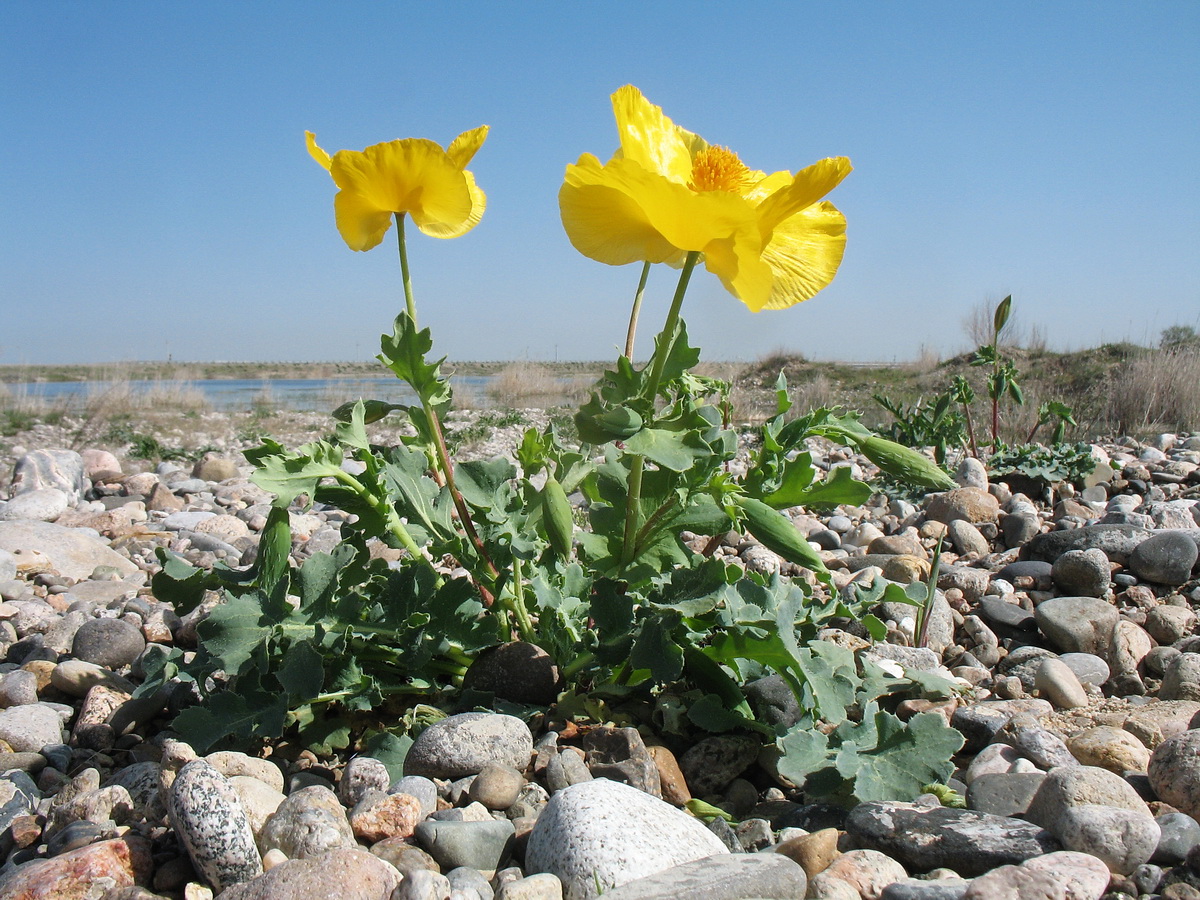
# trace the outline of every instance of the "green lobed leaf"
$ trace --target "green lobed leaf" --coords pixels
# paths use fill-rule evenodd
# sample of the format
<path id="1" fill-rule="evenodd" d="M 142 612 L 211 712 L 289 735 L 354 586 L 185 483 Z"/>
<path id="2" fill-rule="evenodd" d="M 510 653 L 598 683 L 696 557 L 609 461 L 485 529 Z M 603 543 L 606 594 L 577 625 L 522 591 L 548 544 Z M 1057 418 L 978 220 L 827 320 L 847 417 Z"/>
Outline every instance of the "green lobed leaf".
<path id="1" fill-rule="evenodd" d="M 204 649 L 216 663 L 218 667 L 231 675 L 238 674 L 259 647 L 271 637 L 274 628 L 264 621 L 263 605 L 266 598 L 258 591 L 240 596 L 227 596 L 224 602 L 215 607 L 199 625 L 198 631 Z"/>
<path id="2" fill-rule="evenodd" d="M 260 467 L 251 477 L 251 481 L 263 489 L 276 494 L 275 505 L 287 508 L 298 496 L 307 495 L 311 502 L 322 479 L 339 477 L 343 475 L 341 468 L 343 456 L 340 448 L 326 442 L 320 441 L 303 445 L 293 453 L 283 451 L 254 455 L 253 462 Z"/>
<path id="3" fill-rule="evenodd" d="M 244 696 L 230 689 L 209 695 L 204 706 L 195 706 L 182 711 L 173 721 L 172 728 L 200 754 L 221 742 L 231 738 L 244 743 L 255 737 L 274 738 L 283 733 L 288 711 L 288 697 L 284 694 L 258 690 Z"/>
<path id="4" fill-rule="evenodd" d="M 421 399 L 435 407 L 450 402 L 450 389 L 448 382 L 441 377 L 440 366 L 444 358 L 429 364 L 425 357 L 432 349 L 433 343 L 429 327 L 419 331 L 406 310 L 396 317 L 392 335 L 381 335 L 381 352 L 377 358 L 400 378 L 410 385 Z"/>
<path id="5" fill-rule="evenodd" d="M 289 647 L 282 663 L 275 675 L 289 696 L 290 706 L 309 701 L 321 693 L 324 681 L 323 657 L 307 640 L 293 642 Z"/>

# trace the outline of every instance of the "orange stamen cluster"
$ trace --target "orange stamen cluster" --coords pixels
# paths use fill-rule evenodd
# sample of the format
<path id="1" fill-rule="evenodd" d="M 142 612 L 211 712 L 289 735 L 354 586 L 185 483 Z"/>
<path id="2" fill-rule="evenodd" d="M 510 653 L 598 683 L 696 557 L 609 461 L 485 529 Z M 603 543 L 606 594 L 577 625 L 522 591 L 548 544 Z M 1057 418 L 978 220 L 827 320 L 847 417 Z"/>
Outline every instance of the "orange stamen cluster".
<path id="1" fill-rule="evenodd" d="M 722 191 L 741 194 L 750 182 L 750 171 L 733 150 L 720 146 L 710 146 L 696 155 L 693 159 L 691 181 L 688 186 L 697 191 Z"/>

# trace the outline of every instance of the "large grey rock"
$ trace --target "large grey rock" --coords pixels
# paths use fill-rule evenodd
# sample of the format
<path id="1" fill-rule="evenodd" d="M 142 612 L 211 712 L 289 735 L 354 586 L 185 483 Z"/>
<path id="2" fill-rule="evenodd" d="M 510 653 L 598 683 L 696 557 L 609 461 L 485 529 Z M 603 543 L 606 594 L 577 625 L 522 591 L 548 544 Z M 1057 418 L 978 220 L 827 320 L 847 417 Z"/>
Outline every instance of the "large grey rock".
<path id="1" fill-rule="evenodd" d="M 236 792 L 225 777 L 204 760 L 193 760 L 182 767 L 171 785 L 168 802 L 168 814 L 172 825 L 197 871 L 218 892 L 262 874 L 262 864 L 251 827 Z"/>
<path id="2" fill-rule="evenodd" d="M 435 778 L 454 779 L 476 774 L 489 762 L 495 762 L 524 771 L 529 764 L 533 751 L 532 735 L 524 722 L 513 716 L 480 712 L 470 712 L 450 716 L 428 727 L 418 736 L 405 759 L 404 774 Z"/>
<path id="3" fill-rule="evenodd" d="M 1094 548 L 1102 550 L 1110 561 L 1124 564 L 1135 547 L 1151 535 L 1149 530 L 1131 525 L 1119 524 L 1088 525 L 1078 529 L 1053 531 L 1034 537 L 1023 546 L 1022 558 L 1052 562 L 1069 550 Z"/>
<path id="4" fill-rule="evenodd" d="M 41 488 L 18 494 L 6 503 L 0 505 L 0 520 L 20 520 L 25 519 L 52 522 L 60 517 L 69 507 L 67 493 L 57 488 Z"/>
<path id="5" fill-rule="evenodd" d="M 1135 547 L 1129 556 L 1128 565 L 1138 577 L 1146 581 L 1173 586 L 1181 585 L 1189 580 L 1191 572 L 1200 552 L 1196 541 L 1190 533 L 1177 530 L 1157 532 Z"/>
<path id="6" fill-rule="evenodd" d="M 146 647 L 146 640 L 138 627 L 122 619 L 104 617 L 91 619 L 83 623 L 75 633 L 72 645 L 72 654 L 79 659 L 108 669 L 115 670 L 132 664 Z"/>
<path id="7" fill-rule="evenodd" d="M 1107 658 L 1119 616 L 1117 609 L 1105 601 L 1091 597 L 1057 597 L 1039 604 L 1035 610 L 1035 618 L 1038 626 L 1055 647 L 1064 652 L 1090 653 Z"/>
<path id="8" fill-rule="evenodd" d="M 68 504 L 73 506 L 79 502 L 88 485 L 84 475 L 84 465 L 82 457 L 74 451 L 63 449 L 42 449 L 30 452 L 18 460 L 14 468 L 11 487 L 14 495 L 45 489 L 59 489 L 65 494 Z"/>
<path id="9" fill-rule="evenodd" d="M 490 872 L 496 870 L 511 852 L 515 834 L 514 826 L 509 819 L 490 819 L 486 821 L 449 821 L 427 820 L 417 825 L 414 832 L 421 845 L 446 871 L 463 866 Z"/>
<path id="10" fill-rule="evenodd" d="M 1149 814 L 1101 805 L 1084 804 L 1066 809 L 1058 819 L 1056 834 L 1066 849 L 1088 854 L 1102 860 L 1112 872 L 1128 876 L 1139 866 L 1149 861 L 1157 847 L 1161 833 L 1158 823 Z"/>
<path id="11" fill-rule="evenodd" d="M 771 900 L 786 900 L 804 896 L 807 889 L 807 877 L 800 866 L 783 856 L 770 853 L 716 855 L 692 861 L 626 883 L 602 894 L 606 900 L 678 900 L 681 896 L 693 900 L 738 900 L 749 897 Z"/>
<path id="12" fill-rule="evenodd" d="M 846 829 L 860 846 L 880 851 L 898 861 L 909 870 L 925 871 L 945 866 L 965 876 L 980 875 L 998 866 L 1016 863 L 1060 849 L 1059 843 L 1049 832 L 1030 822 L 968 810 L 939 807 L 926 807 L 891 801 L 871 801 L 857 805 L 846 819 Z"/>
<path id="13" fill-rule="evenodd" d="M 1153 750 L 1147 772 L 1150 784 L 1159 798 L 1181 812 L 1200 820 L 1200 730 L 1192 729 L 1165 739 Z"/>
<path id="14" fill-rule="evenodd" d="M 635 788 L 605 779 L 597 779 L 572 785 L 554 794 L 538 819 L 527 841 L 526 871 L 555 873 L 563 882 L 567 900 L 588 900 L 623 884 L 695 859 L 729 853 L 726 847 L 702 822 Z"/>
<path id="15" fill-rule="evenodd" d="M 9 708 L 0 712 L 0 740 L 7 742 L 15 752 L 38 752 L 45 746 L 51 744 L 59 744 L 63 742 L 62 717 L 54 708 L 42 703 L 36 703 Z"/>
<path id="16" fill-rule="evenodd" d="M 47 522 L 24 520 L 0 522 L 0 548 L 9 552 L 33 550 L 45 554 L 58 574 L 80 581 L 88 579 L 97 566 L 112 566 L 121 577 L 140 571 L 132 561 L 112 550 L 106 540 L 87 530 L 68 528 Z"/>

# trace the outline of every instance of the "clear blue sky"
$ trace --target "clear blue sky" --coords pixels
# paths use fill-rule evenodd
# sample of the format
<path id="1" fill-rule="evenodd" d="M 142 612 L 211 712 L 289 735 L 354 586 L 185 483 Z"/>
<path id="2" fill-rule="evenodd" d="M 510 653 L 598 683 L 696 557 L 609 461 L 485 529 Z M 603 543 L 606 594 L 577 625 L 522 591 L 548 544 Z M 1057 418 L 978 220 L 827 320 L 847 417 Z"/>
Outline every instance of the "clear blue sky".
<path id="1" fill-rule="evenodd" d="M 694 277 L 683 315 L 709 360 L 751 359 L 780 348 L 822 359 L 907 360 L 924 345 L 948 354 L 967 348 L 962 322 L 973 307 L 1014 293 L 1016 314 L 1061 350 L 1126 339 L 1152 344 L 1167 325 L 1200 323 L 1200 2 L 789 2 L 421 3 L 285 0 L 163 2 L 7 0 L 0 5 L 0 127 L 9 161 L 0 170 L 0 363 L 98 362 L 124 359 L 321 360 L 370 358 L 402 302 L 392 240 L 365 254 L 348 250 L 333 227 L 333 182 L 305 153 L 303 131 L 310 128 L 329 152 L 412 135 L 446 143 L 461 131 L 487 122 L 492 134 L 471 166 L 490 201 L 481 225 L 463 238 L 444 242 L 413 233 L 409 246 L 422 322 L 434 328 L 435 349 L 455 359 L 612 359 L 621 343 L 639 267 L 610 268 L 577 255 L 560 229 L 556 196 L 565 165 L 586 151 L 606 159 L 617 143 L 607 95 L 632 82 L 682 126 L 735 149 L 752 168 L 796 170 L 824 156 L 848 155 L 856 170 L 830 197 L 848 216 L 849 245 L 833 286 L 792 310 L 751 314 L 705 272 Z M 675 273 L 660 267 L 651 276 L 641 349 L 664 315 Z"/>

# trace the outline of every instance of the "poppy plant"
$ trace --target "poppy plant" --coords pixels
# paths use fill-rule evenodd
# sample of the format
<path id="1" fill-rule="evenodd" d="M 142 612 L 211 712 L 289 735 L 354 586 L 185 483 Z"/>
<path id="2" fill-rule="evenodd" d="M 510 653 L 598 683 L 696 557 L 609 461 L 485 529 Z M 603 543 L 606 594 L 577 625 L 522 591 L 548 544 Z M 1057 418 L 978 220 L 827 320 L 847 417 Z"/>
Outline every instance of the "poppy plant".
<path id="1" fill-rule="evenodd" d="M 616 154 L 605 165 L 589 153 L 568 167 L 559 195 L 561 217 L 571 243 L 585 256 L 614 266 L 637 261 L 684 265 L 690 254 L 720 279 L 727 289 L 754 311 L 785 308 L 813 296 L 831 282 L 842 259 L 845 243 L 845 216 L 824 198 L 852 169 L 846 157 L 826 158 L 794 174 L 785 170 L 769 174 L 748 168 L 730 148 L 708 144 L 701 137 L 678 126 L 632 86 L 624 86 L 611 96 L 621 144 Z"/>
<path id="2" fill-rule="evenodd" d="M 363 252 L 380 244 L 393 218 L 407 215 L 424 234 L 440 238 L 454 238 L 466 233 L 479 222 L 486 205 L 486 195 L 477 187 L 473 174 L 465 168 L 488 135 L 488 126 L 481 126 L 458 136 L 446 149 L 427 139 L 409 138 L 371 145 L 362 151 L 341 150 L 331 156 L 316 144 L 314 133 L 305 131 L 308 153 L 329 172 L 339 190 L 334 200 L 336 225 L 350 249 Z"/>

